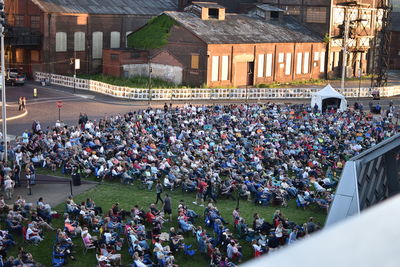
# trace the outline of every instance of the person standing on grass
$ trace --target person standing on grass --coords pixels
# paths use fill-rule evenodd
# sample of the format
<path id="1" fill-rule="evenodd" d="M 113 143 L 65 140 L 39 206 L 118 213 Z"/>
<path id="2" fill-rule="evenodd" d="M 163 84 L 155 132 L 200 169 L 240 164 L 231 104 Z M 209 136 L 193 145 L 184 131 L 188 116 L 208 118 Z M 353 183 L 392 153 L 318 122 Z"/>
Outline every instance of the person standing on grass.
<path id="1" fill-rule="evenodd" d="M 4 188 L 7 199 L 11 200 L 13 192 L 15 184 L 15 182 L 7 175 L 6 177 L 5 175 Z"/>
<path id="2" fill-rule="evenodd" d="M 172 220 L 172 215 L 171 200 L 170 196 L 167 194 L 166 194 L 164 199 L 163 208 L 164 214 L 166 215 L 168 214 L 170 218 L 169 219 L 171 222 Z"/>
<path id="3" fill-rule="evenodd" d="M 197 204 L 201 206 L 204 206 L 204 193 L 207 187 L 207 183 L 202 180 L 199 177 L 197 184 L 197 188 L 196 201 L 192 203 L 195 204 Z M 199 199 L 201 202 L 201 204 L 199 204 Z"/>
<path id="4" fill-rule="evenodd" d="M 158 202 L 159 199 L 163 204 L 164 202 L 161 197 L 161 195 L 163 191 L 163 187 L 160 181 L 161 180 L 157 180 L 156 187 L 155 186 L 156 192 L 156 200 L 155 204 L 159 203 Z"/>

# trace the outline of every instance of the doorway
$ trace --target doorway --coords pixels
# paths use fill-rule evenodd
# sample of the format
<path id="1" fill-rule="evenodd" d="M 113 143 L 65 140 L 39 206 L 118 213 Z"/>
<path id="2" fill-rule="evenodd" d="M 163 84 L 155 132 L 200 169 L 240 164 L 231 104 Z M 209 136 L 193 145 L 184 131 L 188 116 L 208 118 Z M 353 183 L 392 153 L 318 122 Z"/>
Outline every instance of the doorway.
<path id="1" fill-rule="evenodd" d="M 254 62 L 247 62 L 247 81 L 246 85 L 253 85 L 254 83 Z"/>

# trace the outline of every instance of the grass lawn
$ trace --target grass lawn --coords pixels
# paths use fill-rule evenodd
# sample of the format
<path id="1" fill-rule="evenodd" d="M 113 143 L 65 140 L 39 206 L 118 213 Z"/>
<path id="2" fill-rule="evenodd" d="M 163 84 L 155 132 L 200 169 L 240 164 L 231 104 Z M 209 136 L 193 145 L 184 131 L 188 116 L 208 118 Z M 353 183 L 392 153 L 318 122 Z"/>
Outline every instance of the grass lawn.
<path id="1" fill-rule="evenodd" d="M 82 194 L 74 197 L 75 202 L 79 202 L 84 200 L 88 197 L 92 198 L 98 206 L 103 207 L 103 212 L 107 212 L 113 203 L 119 202 L 122 209 L 130 210 L 136 203 L 143 208 L 147 208 L 149 204 L 155 201 L 155 192 L 140 189 L 138 184 L 130 185 L 123 185 L 119 183 L 109 182 L 105 182 Z M 287 208 L 281 208 L 287 217 L 298 224 L 304 223 L 311 216 L 323 225 L 326 216 L 326 212 L 316 207 L 309 207 L 305 210 L 296 208 L 296 204 L 293 199 L 289 204 Z M 55 239 L 55 232 L 46 232 L 44 241 L 37 246 L 31 245 L 24 245 L 33 255 L 34 259 L 46 266 L 51 266 L 51 257 L 52 249 Z M 203 214 L 204 208 L 191 203 L 196 199 L 194 193 L 183 193 L 179 190 L 172 192 L 168 192 L 172 197 L 172 202 L 174 222 L 165 223 L 164 228 L 167 232 L 170 226 L 177 228 L 176 215 L 176 210 L 179 200 L 183 199 L 191 210 L 192 209 L 200 215 Z M 241 214 L 250 226 L 252 223 L 252 215 L 256 212 L 260 213 L 267 221 L 271 221 L 273 212 L 280 207 L 273 206 L 265 207 L 256 206 L 251 202 L 241 200 L 240 203 Z M 76 262 L 69 262 L 68 266 L 96 266 L 95 252 L 90 249 L 86 255 L 83 254 L 83 246 L 81 238 L 74 238 Z M 176 257 L 176 263 L 180 266 L 208 266 L 209 260 L 198 253 L 197 252 L 189 262 L 187 257 L 181 251 Z M 236 201 L 230 200 L 221 200 L 216 204 L 223 217 L 231 224 L 227 225 L 232 229 L 232 211 L 236 205 Z M 250 244 L 241 239 L 240 244 L 242 245 L 244 254 L 244 260 L 250 259 L 253 254 Z M 123 265 L 127 265 L 132 263 L 125 243 L 122 252 Z M 58 227 L 63 227 L 63 219 L 54 219 L 52 225 Z M 195 239 L 186 233 L 185 244 L 194 244 Z M 65 204 L 60 204 L 55 209 L 62 214 L 65 210 Z M 9 251 L 8 255 L 16 256 L 18 248 L 14 247 Z M 197 219 L 196 224 L 204 226 L 204 221 L 203 216 Z M 16 241 L 21 245 L 22 239 L 14 234 Z M 160 202 L 157 207 L 161 208 Z M 212 233 L 211 228 L 208 233 Z M 197 245 L 192 246 L 196 249 Z"/>

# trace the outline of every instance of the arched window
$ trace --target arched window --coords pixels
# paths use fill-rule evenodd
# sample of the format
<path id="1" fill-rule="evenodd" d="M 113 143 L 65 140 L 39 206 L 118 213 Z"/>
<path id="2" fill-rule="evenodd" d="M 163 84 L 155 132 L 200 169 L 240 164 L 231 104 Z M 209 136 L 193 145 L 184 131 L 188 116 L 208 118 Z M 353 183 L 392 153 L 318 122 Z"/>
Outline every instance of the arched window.
<path id="1" fill-rule="evenodd" d="M 111 33 L 110 44 L 110 48 L 120 48 L 120 32 L 114 31 L 112 32 Z"/>
<path id="2" fill-rule="evenodd" d="M 102 58 L 103 42 L 103 33 L 101 32 L 93 32 L 93 37 L 92 44 L 93 42 L 92 49 L 92 55 L 93 59 L 100 59 Z"/>
<path id="3" fill-rule="evenodd" d="M 66 52 L 67 50 L 67 33 L 65 32 L 57 32 L 56 35 L 56 52 Z"/>
<path id="4" fill-rule="evenodd" d="M 75 32 L 74 35 L 74 51 L 85 51 L 85 33 L 83 32 Z"/>

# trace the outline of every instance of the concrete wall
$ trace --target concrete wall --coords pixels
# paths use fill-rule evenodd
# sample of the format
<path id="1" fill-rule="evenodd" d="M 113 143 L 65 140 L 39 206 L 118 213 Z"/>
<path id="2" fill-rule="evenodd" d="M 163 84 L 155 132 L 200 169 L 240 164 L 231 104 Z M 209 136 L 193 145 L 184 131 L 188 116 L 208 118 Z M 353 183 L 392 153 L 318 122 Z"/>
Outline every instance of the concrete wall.
<path id="1" fill-rule="evenodd" d="M 152 70 L 151 77 L 156 77 L 173 83 L 178 85 L 182 84 L 183 72 L 183 68 L 178 66 L 174 66 L 162 64 L 152 63 L 151 66 Z M 130 64 L 122 66 L 123 72 L 123 76 L 126 77 L 143 76 L 145 77 L 149 75 L 149 64 Z"/>

